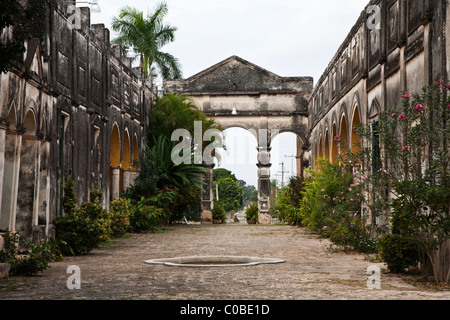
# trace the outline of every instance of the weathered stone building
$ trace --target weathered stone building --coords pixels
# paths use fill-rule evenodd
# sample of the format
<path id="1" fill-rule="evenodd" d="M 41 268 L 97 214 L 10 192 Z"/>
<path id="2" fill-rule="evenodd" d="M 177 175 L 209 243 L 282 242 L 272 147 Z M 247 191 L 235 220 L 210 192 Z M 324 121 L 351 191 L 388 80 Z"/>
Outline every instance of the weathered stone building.
<path id="1" fill-rule="evenodd" d="M 450 24 L 448 23 L 449 5 L 447 1 L 419 0 L 380 0 L 370 2 L 363 12 L 316 85 L 311 97 L 309 106 L 310 116 L 309 122 L 311 133 L 311 159 L 326 158 L 335 163 L 339 151 L 338 144 L 332 137 L 338 136 L 351 147 L 359 138 L 352 130 L 360 123 L 368 124 L 376 120 L 379 112 L 400 102 L 402 92 L 420 93 L 422 87 L 432 83 L 437 76 L 447 80 L 450 60 Z"/>
<path id="2" fill-rule="evenodd" d="M 76 181 L 75 189 L 79 203 L 88 201 L 91 189 L 96 188 L 104 190 L 104 206 L 108 208 L 109 200 L 119 197 L 119 192 L 128 186 L 136 176 L 137 164 L 142 155 L 142 140 L 145 132 L 147 108 L 152 104 L 151 84 L 144 79 L 140 68 L 132 68 L 130 59 L 123 57 L 120 48 L 110 43 L 110 32 L 102 25 L 90 25 L 90 8 L 82 8 L 79 16 L 74 20 L 73 12 L 68 12 L 68 2 L 60 0 L 41 0 L 38 27 L 33 34 L 33 38 L 26 43 L 26 51 L 21 61 L 7 73 L 1 74 L 0 95 L 0 232 L 10 230 L 35 241 L 52 235 L 52 220 L 61 214 L 61 181 L 71 175 Z M 11 35 L 11 29 L 4 29 L 2 35 L 3 40 Z"/>
<path id="3" fill-rule="evenodd" d="M 417 94 L 421 92 L 422 87 L 431 84 L 437 76 L 448 80 L 450 65 L 450 25 L 449 20 L 450 8 L 448 1 L 426 0 L 373 0 L 367 6 L 314 88 L 309 104 L 310 146 L 311 165 L 317 165 L 317 158 L 324 158 L 335 164 L 339 153 L 339 142 L 335 141 L 336 136 L 355 151 L 355 142 L 362 140 L 354 130 L 359 123 L 370 124 L 373 131 L 380 112 L 400 103 L 401 96 L 406 90 L 411 94 Z M 386 224 L 385 218 L 381 217 L 378 224 Z"/>

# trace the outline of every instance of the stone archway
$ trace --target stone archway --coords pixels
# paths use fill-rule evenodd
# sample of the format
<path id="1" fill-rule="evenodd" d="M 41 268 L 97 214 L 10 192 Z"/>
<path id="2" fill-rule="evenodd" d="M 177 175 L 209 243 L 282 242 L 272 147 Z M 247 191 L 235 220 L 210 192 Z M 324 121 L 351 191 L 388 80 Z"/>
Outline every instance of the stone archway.
<path id="1" fill-rule="evenodd" d="M 117 123 L 114 123 L 112 130 L 111 136 L 110 155 L 110 179 L 111 201 L 119 198 L 120 194 L 121 174 L 120 175 L 121 159 L 121 147 L 120 132 Z"/>
<path id="2" fill-rule="evenodd" d="M 38 166 L 37 159 L 39 162 L 38 149 L 38 142 L 36 134 L 37 127 L 35 114 L 33 110 L 29 109 L 26 114 L 23 123 L 19 171 L 17 195 L 17 205 L 15 213 L 15 225 L 13 230 L 17 230 L 22 237 L 29 238 L 32 234 L 33 219 L 35 211 L 35 193 L 38 189 L 39 184 L 37 182 Z"/>
<path id="3" fill-rule="evenodd" d="M 120 192 L 124 191 L 124 189 L 129 187 L 131 183 L 131 173 L 132 157 L 131 150 L 130 137 L 128 131 L 129 130 L 125 130 L 123 141 L 123 158 L 121 166 L 122 176 L 122 182 L 120 186 Z"/>
<path id="4" fill-rule="evenodd" d="M 259 222 L 263 224 L 270 223 L 270 208 L 271 144 L 274 137 L 281 132 L 289 131 L 297 134 L 303 142 L 309 141 L 308 112 L 308 100 L 313 88 L 313 79 L 309 77 L 281 77 L 236 56 L 233 56 L 187 79 L 181 80 L 164 81 L 164 93 L 183 94 L 189 96 L 204 114 L 218 123 L 224 128 L 240 127 L 250 131 L 257 137 L 258 143 L 257 149 Z M 212 184 L 209 180 L 203 198 L 205 217 L 210 214 L 212 206 Z M 309 160 L 305 157 L 299 161 L 303 164 Z M 210 219 L 202 217 L 202 221 L 211 223 Z M 208 174 L 206 179 L 212 179 L 212 174 Z"/>

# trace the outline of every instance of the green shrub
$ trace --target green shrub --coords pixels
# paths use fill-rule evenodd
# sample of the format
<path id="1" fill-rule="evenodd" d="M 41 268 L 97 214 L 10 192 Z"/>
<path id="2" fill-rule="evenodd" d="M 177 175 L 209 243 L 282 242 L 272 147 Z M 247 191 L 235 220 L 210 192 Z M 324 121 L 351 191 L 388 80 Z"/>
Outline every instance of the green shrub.
<path id="1" fill-rule="evenodd" d="M 129 230 L 130 226 L 130 214 L 129 201 L 125 199 L 121 198 L 111 202 L 109 210 L 110 214 L 111 224 L 111 231 L 112 235 L 116 236 L 121 235 L 125 233 Z"/>
<path id="2" fill-rule="evenodd" d="M 246 217 L 247 221 L 254 221 L 258 222 L 259 218 L 258 215 L 259 213 L 258 202 L 253 202 L 246 210 L 245 215 L 245 219 Z"/>
<path id="3" fill-rule="evenodd" d="M 418 249 L 416 245 L 409 240 L 403 236 L 399 234 L 386 234 L 380 241 L 380 254 L 382 258 L 387 264 L 390 271 L 394 273 L 400 273 L 410 266 L 416 266 L 418 261 Z"/>
<path id="4" fill-rule="evenodd" d="M 111 232 L 111 225 L 109 213 L 102 208 L 100 204 L 90 202 L 83 205 L 78 209 L 64 217 L 56 218 L 54 222 L 56 230 L 57 239 L 61 240 L 67 243 L 67 247 L 63 249 L 64 254 L 79 255 L 88 253 L 99 246 L 100 243 L 108 240 Z"/>
<path id="5" fill-rule="evenodd" d="M 143 197 L 138 201 L 132 200 L 130 210 L 130 228 L 132 232 L 139 232 L 151 230 L 161 225 L 161 220 L 163 209 L 157 207 L 153 204 L 152 200 L 144 197 Z"/>
<path id="6" fill-rule="evenodd" d="M 49 268 L 49 262 L 56 261 L 60 261 L 62 258 L 59 250 L 60 244 L 52 238 L 50 241 L 41 241 L 41 243 L 37 245 L 31 243 L 17 234 L 7 234 L 5 237 L 5 247 L 3 251 L 0 251 L 0 262 L 10 264 L 11 268 L 9 274 L 13 276 L 32 276 Z M 23 249 L 19 252 L 19 247 Z"/>
<path id="7" fill-rule="evenodd" d="M 283 221 L 285 221 L 293 225 L 300 225 L 302 221 L 302 218 L 300 214 L 299 206 L 297 203 L 296 207 L 292 202 L 292 197 L 293 191 L 291 187 L 287 186 L 279 190 L 278 193 L 277 206 L 278 218 Z"/>
<path id="8" fill-rule="evenodd" d="M 214 203 L 214 207 L 212 211 L 213 219 L 214 221 L 218 221 L 221 220 L 223 224 L 224 223 L 225 223 L 227 219 L 227 216 L 224 208 L 222 204 L 218 202 L 216 203 Z"/>
<path id="9" fill-rule="evenodd" d="M 69 176 L 66 180 L 62 182 L 63 193 L 62 202 L 62 207 L 63 211 L 65 214 L 69 214 L 73 212 L 76 208 L 77 201 L 77 197 L 74 191 L 74 188 L 75 182 L 72 176 Z"/>

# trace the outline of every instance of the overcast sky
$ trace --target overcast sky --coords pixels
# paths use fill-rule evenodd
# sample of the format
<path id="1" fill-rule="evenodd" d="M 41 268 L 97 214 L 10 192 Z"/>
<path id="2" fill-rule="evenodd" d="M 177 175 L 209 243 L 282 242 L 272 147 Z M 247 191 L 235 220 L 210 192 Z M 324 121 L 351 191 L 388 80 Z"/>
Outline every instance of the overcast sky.
<path id="1" fill-rule="evenodd" d="M 185 79 L 231 56 L 236 55 L 281 76 L 312 76 L 316 83 L 370 0 L 201 0 L 166 0 L 170 12 L 165 21 L 178 28 L 175 42 L 161 49 L 179 58 Z M 153 9 L 158 1 L 148 0 L 99 0 L 102 13 L 91 13 L 91 23 L 103 23 L 110 29 L 112 17 L 117 15 L 123 6 L 128 5 L 146 12 Z M 276 140 L 282 142 L 282 146 L 275 146 L 272 172 L 274 176 L 281 169 L 278 165 L 278 161 L 286 161 L 290 171 L 291 159 L 280 160 L 286 155 L 295 154 L 295 140 L 293 135 L 287 134 Z M 238 178 L 244 180 L 253 185 L 257 185 L 256 169 L 253 154 L 246 155 L 247 166 L 241 163 L 236 166 L 224 166 L 233 170 Z M 239 144 L 234 148 L 230 141 L 236 140 L 230 132 L 228 140 L 230 147 L 242 153 L 247 148 Z M 115 36 L 111 30 L 111 38 Z M 242 139 L 242 133 L 237 133 Z"/>

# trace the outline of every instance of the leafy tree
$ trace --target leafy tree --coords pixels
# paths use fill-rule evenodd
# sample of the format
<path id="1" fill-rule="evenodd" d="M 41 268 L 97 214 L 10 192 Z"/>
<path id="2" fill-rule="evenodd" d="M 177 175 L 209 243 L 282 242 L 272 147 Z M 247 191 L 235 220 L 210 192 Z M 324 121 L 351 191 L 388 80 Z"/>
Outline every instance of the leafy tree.
<path id="1" fill-rule="evenodd" d="M 22 2 L 17 0 L 0 0 L 0 31 L 3 31 L 7 27 L 13 27 L 13 38 L 5 41 L 0 41 L 0 73 L 7 72 L 21 57 L 25 50 L 25 41 L 30 37 L 32 30 L 31 23 L 35 17 L 39 14 L 39 10 L 36 9 L 39 5 L 38 1 L 28 1 L 27 5 L 22 4 Z"/>
<path id="2" fill-rule="evenodd" d="M 177 28 L 163 22 L 168 13 L 168 8 L 166 2 L 159 2 L 154 11 L 150 13 L 145 18 L 143 12 L 129 6 L 122 8 L 118 17 L 113 17 L 112 29 L 120 34 L 113 42 L 122 46 L 125 51 L 129 48 L 134 48 L 140 55 L 141 65 L 145 72 L 146 77 L 149 76 L 153 65 L 156 65 L 160 71 L 163 78 L 168 79 L 176 79 L 182 77 L 181 67 L 177 59 L 170 54 L 160 51 L 163 46 L 174 41 Z"/>
<path id="3" fill-rule="evenodd" d="M 226 211 L 237 210 L 241 208 L 243 204 L 242 202 L 243 194 L 243 188 L 235 181 L 231 178 L 223 178 L 214 184 L 218 184 L 219 194 L 219 201 L 223 206 Z"/>
<path id="4" fill-rule="evenodd" d="M 216 182 L 217 182 L 222 179 L 226 178 L 230 178 L 234 181 L 236 182 L 238 181 L 235 175 L 229 170 L 223 168 L 219 168 L 214 170 L 213 180 Z"/>

